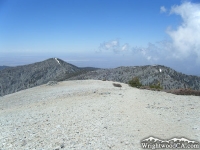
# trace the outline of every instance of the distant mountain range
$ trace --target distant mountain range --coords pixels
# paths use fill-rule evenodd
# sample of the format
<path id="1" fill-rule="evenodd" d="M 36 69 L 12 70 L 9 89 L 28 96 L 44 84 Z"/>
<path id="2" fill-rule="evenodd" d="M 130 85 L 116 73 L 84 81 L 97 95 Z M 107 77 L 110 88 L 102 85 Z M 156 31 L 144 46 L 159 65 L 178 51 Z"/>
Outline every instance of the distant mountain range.
<path id="1" fill-rule="evenodd" d="M 9 67 L 10 66 L 0 66 L 0 70 L 2 70 Z"/>
<path id="2" fill-rule="evenodd" d="M 76 80 L 83 80 L 90 79 L 105 80 L 116 81 L 126 83 L 134 77 L 138 77 L 143 85 L 157 84 L 159 82 L 163 88 L 167 90 L 169 89 L 190 88 L 196 90 L 200 90 L 200 77 L 188 75 L 183 74 L 172 69 L 171 68 L 159 65 L 149 66 L 151 65 L 144 66 L 124 67 L 120 67 L 112 69 L 101 69 L 89 67 L 81 68 L 68 63 L 60 59 L 56 58 L 51 58 L 44 61 L 22 66 L 12 67 L 5 67 L 0 70 L 0 96 L 6 95 L 12 93 L 22 90 L 40 85 L 45 84 L 50 81 Z"/>

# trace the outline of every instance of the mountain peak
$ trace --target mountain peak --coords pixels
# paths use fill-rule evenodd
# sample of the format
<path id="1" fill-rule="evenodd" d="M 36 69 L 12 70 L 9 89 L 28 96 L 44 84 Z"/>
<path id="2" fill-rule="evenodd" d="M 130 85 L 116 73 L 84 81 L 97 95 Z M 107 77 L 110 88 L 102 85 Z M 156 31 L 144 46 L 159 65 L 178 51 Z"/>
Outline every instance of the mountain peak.
<path id="1" fill-rule="evenodd" d="M 0 71 L 0 96 L 8 94 L 25 89 L 43 84 L 47 83 L 47 82 L 52 80 L 57 81 L 63 80 L 75 73 L 77 73 L 82 70 L 82 69 L 68 63 L 58 58 L 51 58 L 46 60 L 27 65 L 20 66 L 8 68 L 4 70 Z M 13 88 L 8 88 L 11 87 Z"/>

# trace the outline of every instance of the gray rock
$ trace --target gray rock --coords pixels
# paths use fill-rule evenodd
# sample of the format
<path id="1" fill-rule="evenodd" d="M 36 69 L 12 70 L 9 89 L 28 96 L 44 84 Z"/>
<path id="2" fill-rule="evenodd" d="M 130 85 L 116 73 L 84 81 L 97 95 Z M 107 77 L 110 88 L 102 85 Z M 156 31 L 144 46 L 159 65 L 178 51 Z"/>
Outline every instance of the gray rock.
<path id="1" fill-rule="evenodd" d="M 63 148 L 65 147 L 63 142 L 60 147 Z"/>

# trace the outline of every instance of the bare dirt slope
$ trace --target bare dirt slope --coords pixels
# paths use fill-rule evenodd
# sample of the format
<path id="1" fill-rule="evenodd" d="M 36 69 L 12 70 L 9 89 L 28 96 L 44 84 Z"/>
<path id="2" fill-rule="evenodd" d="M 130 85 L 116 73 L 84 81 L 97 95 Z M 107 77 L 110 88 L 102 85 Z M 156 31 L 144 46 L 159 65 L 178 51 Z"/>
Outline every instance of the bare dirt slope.
<path id="1" fill-rule="evenodd" d="M 120 150 L 124 149 L 131 150 L 137 150 L 142 149 L 140 141 L 145 138 L 151 136 L 157 137 L 163 139 L 168 139 L 174 137 L 185 137 L 200 141 L 200 96 L 179 96 L 163 92 L 143 90 L 132 88 L 125 84 L 121 84 L 123 88 L 114 87 L 111 81 L 85 80 L 78 81 L 64 81 L 52 86 L 44 85 L 25 90 L 12 94 L 0 98 L 0 149 L 5 150 L 24 150 L 35 149 L 39 150 L 43 149 L 47 150 L 60 149 L 88 150 L 97 149 L 101 150 L 114 149 Z"/>

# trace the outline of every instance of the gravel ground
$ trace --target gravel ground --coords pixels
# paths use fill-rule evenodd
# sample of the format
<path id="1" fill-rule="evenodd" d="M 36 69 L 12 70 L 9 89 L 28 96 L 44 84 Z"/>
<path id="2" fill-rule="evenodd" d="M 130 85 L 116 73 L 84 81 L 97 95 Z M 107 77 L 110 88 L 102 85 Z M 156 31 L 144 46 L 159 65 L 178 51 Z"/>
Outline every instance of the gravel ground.
<path id="1" fill-rule="evenodd" d="M 1 97 L 0 98 L 0 150 L 27 150 L 31 149 L 44 150 L 103 150 L 111 149 L 122 150 L 137 150 L 142 149 L 140 141 L 147 137 L 152 136 L 163 139 L 169 139 L 173 137 L 184 137 L 198 141 L 200 141 L 200 96 L 181 96 L 163 92 L 143 90 L 132 88 L 125 84 L 121 83 L 122 88 L 114 87 L 111 81 L 86 80 L 82 81 L 76 81 L 70 81 L 60 82 L 52 86 L 44 85 L 22 91 Z"/>

